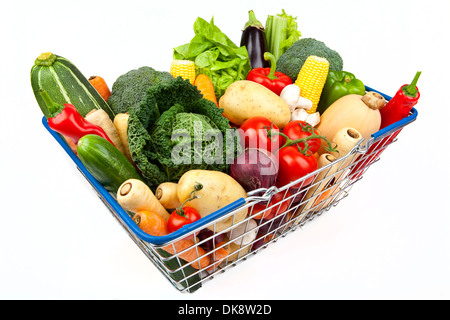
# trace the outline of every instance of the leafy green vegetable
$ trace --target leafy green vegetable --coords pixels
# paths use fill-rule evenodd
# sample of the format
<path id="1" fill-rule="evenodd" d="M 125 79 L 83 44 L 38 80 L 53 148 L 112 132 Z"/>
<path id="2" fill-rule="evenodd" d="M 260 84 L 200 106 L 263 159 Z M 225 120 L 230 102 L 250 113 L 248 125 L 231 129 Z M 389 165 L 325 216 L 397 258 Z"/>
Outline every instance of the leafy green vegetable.
<path id="1" fill-rule="evenodd" d="M 298 26 L 296 20 L 297 18 L 290 15 L 286 14 L 285 10 L 283 9 L 281 14 L 275 16 L 271 15 L 268 16 L 266 21 L 265 32 L 267 43 L 268 51 L 274 55 L 277 60 L 293 43 L 299 40 L 301 33 L 298 29 Z"/>
<path id="2" fill-rule="evenodd" d="M 245 46 L 239 47 L 230 40 L 214 23 L 213 17 L 210 23 L 199 17 L 194 24 L 194 31 L 195 35 L 189 43 L 174 48 L 173 58 L 177 59 L 194 61 L 199 73 L 207 74 L 214 85 L 215 93 L 218 100 L 223 95 L 227 87 L 235 81 L 244 80 L 251 68 L 247 50 Z"/>
<path id="3" fill-rule="evenodd" d="M 148 88 L 157 84 L 169 81 L 173 79 L 173 77 L 169 72 L 161 71 L 157 71 L 150 67 L 145 66 L 138 69 L 132 70 L 118 77 L 112 86 L 110 99 L 108 99 L 108 103 L 113 110 L 117 113 L 123 113 L 127 112 L 129 108 L 139 106 L 139 105 L 145 97 Z"/>
<path id="4" fill-rule="evenodd" d="M 311 55 L 322 57 L 328 60 L 330 64 L 330 70 L 339 71 L 343 71 L 343 60 L 339 53 L 325 45 L 325 43 L 312 38 L 302 38 L 294 43 L 277 61 L 276 71 L 282 72 L 290 77 L 294 83 L 300 70 L 307 58 Z"/>
<path id="5" fill-rule="evenodd" d="M 138 108 L 129 110 L 128 135 L 129 147 L 133 160 L 150 186 L 155 189 L 160 183 L 170 181 L 177 182 L 186 171 L 194 169 L 214 170 L 228 172 L 230 162 L 241 152 L 239 136 L 236 130 L 230 128 L 228 119 L 222 116 L 223 109 L 217 107 L 214 102 L 204 99 L 198 89 L 188 81 L 179 77 L 169 82 L 156 85 L 148 89 L 146 97 Z"/>

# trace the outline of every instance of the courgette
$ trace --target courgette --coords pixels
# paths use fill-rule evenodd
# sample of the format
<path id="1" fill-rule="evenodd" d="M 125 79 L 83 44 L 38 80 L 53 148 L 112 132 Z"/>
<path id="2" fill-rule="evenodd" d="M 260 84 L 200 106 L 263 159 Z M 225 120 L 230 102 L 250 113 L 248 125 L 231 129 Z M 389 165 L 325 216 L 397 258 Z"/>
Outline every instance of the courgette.
<path id="1" fill-rule="evenodd" d="M 63 104 L 68 103 L 73 105 L 84 118 L 87 113 L 94 109 L 101 109 L 105 110 L 110 118 L 114 119 L 115 113 L 83 74 L 79 71 L 77 67 L 68 60 L 47 51 L 47 53 L 43 53 L 36 59 L 31 71 L 31 84 L 36 99 L 40 107 L 46 118 L 50 117 L 47 107 L 40 94 L 41 89 L 45 90 L 53 101 Z"/>
<path id="2" fill-rule="evenodd" d="M 88 171 L 108 191 L 116 195 L 119 188 L 123 182 L 129 179 L 136 179 L 143 180 L 143 179 L 131 162 L 113 145 L 105 139 L 97 135 L 89 134 L 82 137 L 77 144 L 77 152 L 78 156 Z"/>
<path id="3" fill-rule="evenodd" d="M 177 286 L 180 286 L 179 289 L 186 290 L 191 293 L 197 291 L 201 286 L 201 279 L 196 269 L 189 265 L 186 266 L 187 262 L 181 259 L 175 257 L 171 259 L 163 260 L 164 267 L 161 268 L 167 270 L 170 277 L 176 282 Z M 173 255 L 161 249 L 157 249 L 158 253 L 164 258 L 169 258 Z M 173 271 L 177 269 L 179 271 Z"/>

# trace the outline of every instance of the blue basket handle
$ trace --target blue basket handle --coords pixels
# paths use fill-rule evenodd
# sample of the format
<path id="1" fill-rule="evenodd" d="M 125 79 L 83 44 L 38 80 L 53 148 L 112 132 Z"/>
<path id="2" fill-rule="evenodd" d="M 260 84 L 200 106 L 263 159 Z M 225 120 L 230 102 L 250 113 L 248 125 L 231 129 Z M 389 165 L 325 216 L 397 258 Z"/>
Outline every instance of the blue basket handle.
<path id="1" fill-rule="evenodd" d="M 44 115 L 42 122 L 44 126 L 57 141 L 76 164 L 78 168 L 93 187 L 104 200 L 106 205 L 117 214 L 130 230 L 142 240 L 155 245 L 163 245 L 187 234 L 201 227 L 211 225 L 216 220 L 246 204 L 246 199 L 241 198 L 191 224 L 185 226 L 174 232 L 164 236 L 153 236 L 148 234 L 141 230 L 126 211 L 121 207 L 113 196 L 92 176 L 78 157 L 70 148 L 68 145 L 60 135 L 49 127 L 47 120 Z"/>
<path id="2" fill-rule="evenodd" d="M 371 135 L 374 140 L 376 140 L 385 135 L 386 135 L 391 132 L 394 132 L 412 122 L 415 121 L 418 115 L 418 111 L 414 108 L 413 107 L 410 114 L 408 117 L 401 119 L 401 120 L 386 127 Z M 392 99 L 393 98 L 389 96 L 370 87 L 366 86 L 366 91 L 372 91 L 380 94 L 381 95 L 388 101 Z"/>

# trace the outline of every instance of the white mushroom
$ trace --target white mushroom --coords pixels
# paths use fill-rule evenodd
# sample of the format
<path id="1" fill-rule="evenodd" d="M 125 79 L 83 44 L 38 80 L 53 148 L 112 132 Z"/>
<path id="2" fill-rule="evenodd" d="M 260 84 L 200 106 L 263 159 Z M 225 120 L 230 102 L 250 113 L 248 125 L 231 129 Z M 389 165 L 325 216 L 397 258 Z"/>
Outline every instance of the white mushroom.
<path id="1" fill-rule="evenodd" d="M 229 240 L 239 245 L 243 244 L 243 246 L 251 243 L 256 238 L 258 231 L 258 225 L 255 220 L 251 219 L 247 222 L 243 222 L 238 225 L 231 230 L 228 234 L 228 236 Z"/>
<path id="2" fill-rule="evenodd" d="M 308 99 L 303 97 L 299 97 L 297 105 L 297 108 L 300 108 L 305 110 L 309 110 L 311 109 L 313 105 L 312 101 Z"/>
<path id="3" fill-rule="evenodd" d="M 297 85 L 293 84 L 289 85 L 287 85 L 282 91 L 280 95 L 280 96 L 286 103 L 289 107 L 291 112 L 292 112 L 297 108 L 300 95 L 300 89 Z"/>
<path id="4" fill-rule="evenodd" d="M 291 115 L 291 121 L 304 121 L 314 127 L 317 126 L 320 122 L 320 113 L 318 112 L 311 114 L 308 113 L 305 109 L 301 109 L 299 108 L 294 111 Z"/>

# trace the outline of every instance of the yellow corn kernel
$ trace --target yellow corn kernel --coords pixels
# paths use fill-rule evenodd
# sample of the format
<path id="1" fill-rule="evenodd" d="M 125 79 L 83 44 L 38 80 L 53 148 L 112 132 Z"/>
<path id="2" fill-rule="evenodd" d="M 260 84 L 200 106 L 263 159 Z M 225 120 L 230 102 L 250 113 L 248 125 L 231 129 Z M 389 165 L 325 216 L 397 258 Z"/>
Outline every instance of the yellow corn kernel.
<path id="1" fill-rule="evenodd" d="M 309 56 L 302 67 L 294 84 L 300 88 L 300 96 L 310 100 L 313 104 L 311 109 L 307 111 L 310 114 L 315 113 L 328 75 L 329 69 L 329 62 L 324 58 L 319 57 L 315 56 Z"/>
<path id="2" fill-rule="evenodd" d="M 180 76 L 184 79 L 188 79 L 192 85 L 194 83 L 196 75 L 195 65 L 193 61 L 185 60 L 173 60 L 171 64 L 170 70 L 170 74 L 175 78 L 179 76 Z"/>

